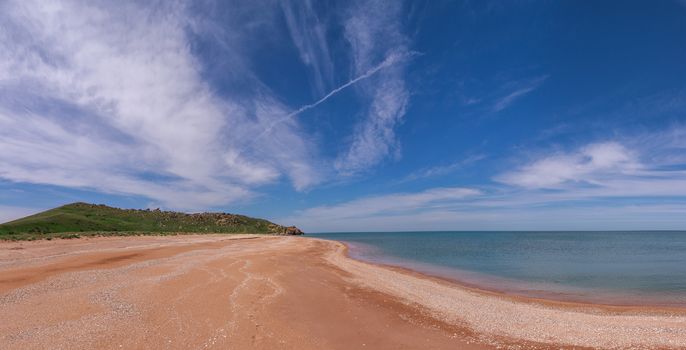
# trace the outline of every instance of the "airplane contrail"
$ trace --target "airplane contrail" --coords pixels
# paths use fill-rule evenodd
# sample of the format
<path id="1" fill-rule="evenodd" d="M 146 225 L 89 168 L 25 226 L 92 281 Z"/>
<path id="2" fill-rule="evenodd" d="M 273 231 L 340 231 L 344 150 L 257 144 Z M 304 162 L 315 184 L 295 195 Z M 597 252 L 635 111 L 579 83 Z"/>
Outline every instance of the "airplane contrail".
<path id="1" fill-rule="evenodd" d="M 391 54 L 378 65 L 368 70 L 363 74 L 332 90 L 328 94 L 316 101 L 310 104 L 307 104 L 292 112 L 272 122 L 264 131 L 254 138 L 255 141 L 268 133 L 277 125 L 307 110 L 311 109 L 324 102 L 334 95 L 359 81 L 370 77 L 380 70 L 394 64 L 399 61 L 406 58 L 418 54 L 415 52 L 409 52 L 411 53 L 395 54 Z"/>

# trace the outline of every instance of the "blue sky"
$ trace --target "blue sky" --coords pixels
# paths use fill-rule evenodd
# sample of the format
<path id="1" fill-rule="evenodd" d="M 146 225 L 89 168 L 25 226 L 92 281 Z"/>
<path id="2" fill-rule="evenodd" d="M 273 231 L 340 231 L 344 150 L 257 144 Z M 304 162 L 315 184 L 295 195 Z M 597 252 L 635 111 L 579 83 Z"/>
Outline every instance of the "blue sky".
<path id="1" fill-rule="evenodd" d="M 0 222 L 69 202 L 83 201 L 135 208 L 149 207 L 188 211 L 228 211 L 263 217 L 311 231 L 422 230 L 522 230 L 685 229 L 686 217 L 686 3 L 677 1 L 532 1 L 510 2 L 468 1 L 129 1 L 7 1 L 0 3 Z"/>

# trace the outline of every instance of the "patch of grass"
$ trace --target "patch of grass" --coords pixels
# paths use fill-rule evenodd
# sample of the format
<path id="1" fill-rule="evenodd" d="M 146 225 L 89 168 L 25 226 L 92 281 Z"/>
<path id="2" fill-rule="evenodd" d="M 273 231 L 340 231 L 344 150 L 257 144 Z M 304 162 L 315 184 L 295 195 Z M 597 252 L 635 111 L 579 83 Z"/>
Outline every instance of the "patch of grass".
<path id="1" fill-rule="evenodd" d="M 27 240 L 61 238 L 70 239 L 85 236 L 104 236 L 153 235 L 173 235 L 183 233 L 245 233 L 282 234 L 287 232 L 287 228 L 270 222 L 266 220 L 239 215 L 223 213 L 208 213 L 190 214 L 170 211 L 152 210 L 120 209 L 107 206 L 84 203 L 73 203 L 0 225 L 0 239 L 7 240 Z"/>

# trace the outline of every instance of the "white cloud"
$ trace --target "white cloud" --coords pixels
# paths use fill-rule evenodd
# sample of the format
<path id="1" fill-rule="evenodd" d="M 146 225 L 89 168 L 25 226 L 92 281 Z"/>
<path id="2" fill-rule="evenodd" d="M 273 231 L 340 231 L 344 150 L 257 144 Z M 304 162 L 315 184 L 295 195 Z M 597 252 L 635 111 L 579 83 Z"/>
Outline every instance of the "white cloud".
<path id="1" fill-rule="evenodd" d="M 348 150 L 339 156 L 335 163 L 336 169 L 343 175 L 355 174 L 376 164 L 399 150 L 395 129 L 404 116 L 409 99 L 409 93 L 404 80 L 404 66 L 394 66 L 383 71 L 374 79 L 361 86 L 360 90 L 372 101 L 365 120 L 358 125 Z M 400 12 L 402 5 L 398 2 L 368 1 L 354 6 L 350 16 L 345 25 L 345 35 L 352 49 L 353 64 L 357 75 L 367 71 L 376 64 L 391 57 L 408 55 L 407 38 L 402 34 Z"/>
<path id="2" fill-rule="evenodd" d="M 529 188 L 555 188 L 567 182 L 579 182 L 594 183 L 604 174 L 614 175 L 623 174 L 628 174 L 638 171 L 640 165 L 634 155 L 621 144 L 614 142 L 608 142 L 589 145 L 573 153 L 553 155 L 536 161 L 518 170 L 503 174 L 495 178 L 498 182 Z"/>
<path id="3" fill-rule="evenodd" d="M 640 134 L 624 138 L 620 141 L 592 143 L 571 152 L 544 156 L 516 170 L 504 173 L 495 177 L 498 182 L 527 190 L 519 195 L 518 201 L 529 203 L 546 203 L 564 201 L 576 201 L 609 198 L 639 198 L 670 197 L 686 197 L 686 159 L 679 156 L 686 148 L 670 136 L 683 134 L 683 127 L 674 127 L 665 132 Z"/>
<path id="4" fill-rule="evenodd" d="M 107 193 L 144 196 L 164 207 L 195 210 L 250 199 L 258 187 L 287 177 L 296 190 L 305 190 L 323 181 L 333 162 L 339 173 L 352 174 L 376 164 L 399 149 L 394 130 L 404 114 L 409 95 L 403 79 L 404 64 L 414 53 L 407 51 L 407 40 L 400 32 L 400 4 L 379 2 L 354 4 L 344 17 L 345 36 L 351 47 L 352 80 L 332 89 L 334 67 L 327 41 L 327 23 L 319 20 L 313 2 L 281 3 L 280 10 L 302 61 L 312 72 L 313 85 L 321 93 L 330 88 L 330 92 L 313 103 L 292 110 L 255 75 L 250 58 L 256 44 L 250 39 L 275 30 L 280 7 L 276 3 L 233 4 L 227 17 L 182 0 L 152 4 L 130 1 L 116 3 L 61 0 L 48 3 L 30 0 L 0 2 L 0 117 L 0 178 L 7 181 L 36 183 L 90 189 Z M 305 134 L 293 116 L 318 105 L 353 84 L 369 102 L 368 116 L 356 127 L 347 151 L 332 162 L 320 158 L 314 139 Z M 197 40 L 213 43 L 208 59 L 222 58 L 222 78 L 236 86 L 218 94 L 207 80 L 206 66 L 194 50 Z"/>
<path id="5" fill-rule="evenodd" d="M 100 3 L 63 0 L 47 3 L 39 1 L 10 1 L 1 4 L 3 30 L 0 36 L 0 143 L 0 176 L 6 180 L 95 189 L 104 192 L 146 196 L 170 208 L 206 208 L 252 197 L 252 186 L 273 182 L 282 174 L 287 174 L 297 189 L 303 189 L 320 181 L 318 172 L 313 170 L 317 160 L 312 146 L 295 122 L 281 123 L 275 136 L 247 150 L 243 141 L 269 125 L 280 115 L 288 114 L 288 109 L 263 92 L 248 98 L 217 97 L 201 77 L 202 66 L 192 52 L 188 36 L 189 29 L 218 30 L 204 23 L 200 24 L 188 13 L 185 3 L 163 3 L 154 9 L 137 2 Z M 235 74 L 239 74 L 246 65 L 238 65 Z M 248 70 L 244 79 L 255 79 Z"/>

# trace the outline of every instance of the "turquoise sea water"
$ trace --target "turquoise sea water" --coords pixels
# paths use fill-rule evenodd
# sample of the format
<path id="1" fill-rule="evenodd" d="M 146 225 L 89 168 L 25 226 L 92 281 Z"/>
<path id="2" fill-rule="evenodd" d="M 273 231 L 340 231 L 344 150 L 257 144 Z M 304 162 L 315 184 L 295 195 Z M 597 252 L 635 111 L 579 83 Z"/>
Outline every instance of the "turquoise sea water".
<path id="1" fill-rule="evenodd" d="M 314 237 L 343 241 L 349 244 L 352 257 L 369 261 L 406 267 L 426 273 L 512 294 L 565 300 L 599 302 L 613 304 L 642 304 L 686 306 L 686 231 L 647 231 L 615 232 L 431 232 L 331 233 L 313 234 Z"/>

